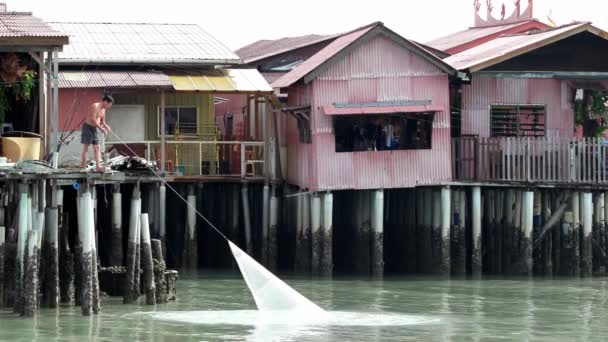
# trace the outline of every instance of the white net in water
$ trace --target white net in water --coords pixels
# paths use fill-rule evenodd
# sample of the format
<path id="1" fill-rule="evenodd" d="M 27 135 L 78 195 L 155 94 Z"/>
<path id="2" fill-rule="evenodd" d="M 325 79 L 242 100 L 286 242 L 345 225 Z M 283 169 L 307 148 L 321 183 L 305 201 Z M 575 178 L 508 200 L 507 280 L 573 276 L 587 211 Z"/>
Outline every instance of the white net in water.
<path id="1" fill-rule="evenodd" d="M 311 314 L 324 314 L 325 311 L 293 289 L 257 262 L 238 247 L 229 241 L 229 245 L 241 272 L 253 296 L 259 311 L 276 312 L 299 312 Z"/>

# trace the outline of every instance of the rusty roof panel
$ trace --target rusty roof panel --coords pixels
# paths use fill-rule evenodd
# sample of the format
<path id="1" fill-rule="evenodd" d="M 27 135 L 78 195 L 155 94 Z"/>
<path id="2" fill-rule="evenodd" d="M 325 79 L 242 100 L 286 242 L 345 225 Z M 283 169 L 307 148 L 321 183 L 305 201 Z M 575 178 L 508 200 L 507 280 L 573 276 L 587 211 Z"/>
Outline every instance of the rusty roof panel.
<path id="1" fill-rule="evenodd" d="M 282 54 L 291 51 L 317 44 L 330 41 L 338 37 L 340 35 L 316 35 L 313 34 L 299 37 L 290 37 L 273 40 L 260 40 L 241 48 L 236 51 L 236 54 L 242 58 L 243 62 L 249 64 L 264 59 Z"/>
<path id="2" fill-rule="evenodd" d="M 456 69 L 461 70 L 468 70 L 472 72 L 478 71 L 493 65 L 571 36 L 585 31 L 589 31 L 608 40 L 608 33 L 594 27 L 589 23 L 574 23 L 548 30 L 525 34 L 503 36 L 481 45 L 446 58 L 444 61 Z"/>

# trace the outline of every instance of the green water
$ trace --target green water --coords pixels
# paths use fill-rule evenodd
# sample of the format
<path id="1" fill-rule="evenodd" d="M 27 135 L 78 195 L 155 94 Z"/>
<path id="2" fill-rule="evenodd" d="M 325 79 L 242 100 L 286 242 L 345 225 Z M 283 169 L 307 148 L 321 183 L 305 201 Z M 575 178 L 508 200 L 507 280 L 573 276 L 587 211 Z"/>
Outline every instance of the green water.
<path id="1" fill-rule="evenodd" d="M 337 311 L 329 324 L 298 325 L 304 318 L 296 317 L 273 317 L 261 319 L 254 310 L 255 305 L 242 279 L 235 275 L 217 274 L 199 274 L 181 278 L 178 287 L 178 300 L 173 303 L 151 307 L 121 304 L 121 299 L 105 299 L 100 316 L 81 317 L 79 308 L 63 308 L 56 310 L 42 310 L 36 319 L 22 319 L 7 311 L 0 311 L 0 341 L 293 341 L 495 341 L 608 341 L 608 279 L 578 280 L 448 280 L 421 278 L 391 278 L 381 281 L 346 279 L 324 281 L 287 278 L 288 283 L 327 310 Z"/>

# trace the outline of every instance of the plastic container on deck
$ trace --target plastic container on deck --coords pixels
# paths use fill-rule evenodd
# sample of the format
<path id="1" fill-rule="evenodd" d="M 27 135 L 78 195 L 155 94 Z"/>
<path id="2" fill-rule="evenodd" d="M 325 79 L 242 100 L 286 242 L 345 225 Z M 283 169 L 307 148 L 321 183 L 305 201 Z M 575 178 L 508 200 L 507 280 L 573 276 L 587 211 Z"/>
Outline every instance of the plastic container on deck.
<path id="1" fill-rule="evenodd" d="M 8 158 L 8 160 L 15 163 L 26 160 L 39 160 L 40 158 L 42 136 L 34 133 L 24 132 L 8 132 L 2 135 L 2 147 L 3 155 Z"/>

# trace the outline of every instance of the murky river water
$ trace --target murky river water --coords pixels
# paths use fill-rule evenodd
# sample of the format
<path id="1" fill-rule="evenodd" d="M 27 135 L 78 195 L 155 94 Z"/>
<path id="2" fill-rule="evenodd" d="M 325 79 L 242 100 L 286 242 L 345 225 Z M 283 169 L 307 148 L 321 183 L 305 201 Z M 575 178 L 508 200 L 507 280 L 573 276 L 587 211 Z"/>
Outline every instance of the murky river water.
<path id="1" fill-rule="evenodd" d="M 288 282 L 306 296 L 326 309 L 335 311 L 330 322 L 323 324 L 305 325 L 297 324 L 303 318 L 295 317 L 261 317 L 254 311 L 255 305 L 242 279 L 236 275 L 216 274 L 198 274 L 185 277 L 179 281 L 179 301 L 154 308 L 134 305 L 123 305 L 120 299 L 106 299 L 103 303 L 103 313 L 89 318 L 81 317 L 79 308 L 62 308 L 58 310 L 42 310 L 37 319 L 29 320 L 20 318 L 7 311 L 0 311 L 0 341 L 275 341 L 459 341 L 478 340 L 549 341 L 608 341 L 608 279 L 578 280 L 449 280 L 422 278 L 390 278 L 381 282 L 349 279 L 336 279 L 332 281 L 316 281 L 288 278 Z"/>

